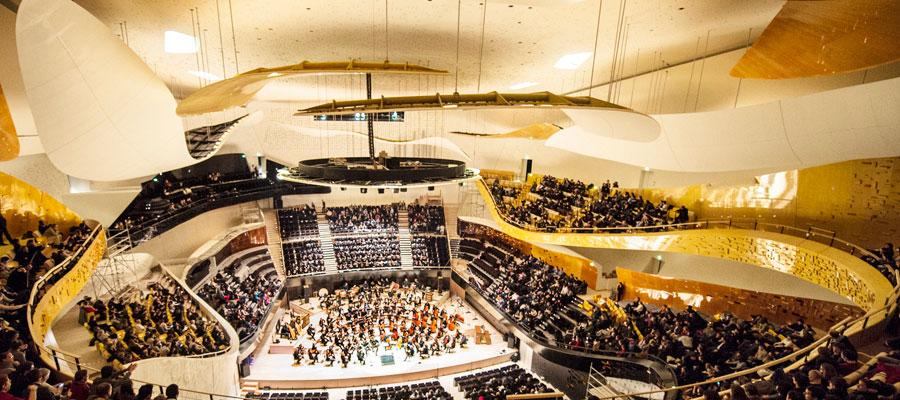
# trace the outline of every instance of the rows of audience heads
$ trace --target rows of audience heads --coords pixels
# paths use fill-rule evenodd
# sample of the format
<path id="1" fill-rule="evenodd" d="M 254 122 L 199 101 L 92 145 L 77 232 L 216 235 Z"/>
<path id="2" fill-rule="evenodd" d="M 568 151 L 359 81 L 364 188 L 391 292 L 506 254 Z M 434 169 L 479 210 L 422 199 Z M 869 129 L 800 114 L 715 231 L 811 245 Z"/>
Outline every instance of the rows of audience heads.
<path id="1" fill-rule="evenodd" d="M 283 282 L 277 276 L 270 279 L 260 273 L 250 274 L 240 277 L 236 275 L 240 263 L 233 263 L 219 272 L 208 282 L 200 288 L 197 294 L 230 323 L 241 339 L 251 336 L 256 332 L 267 314 L 270 305 L 276 298 L 283 286 Z"/>
<path id="2" fill-rule="evenodd" d="M 389 204 L 385 205 L 354 205 L 343 207 L 328 207 L 325 216 L 329 223 L 329 228 L 333 234 L 362 233 L 372 232 L 395 233 L 398 231 L 399 221 L 399 204 Z"/>
<path id="3" fill-rule="evenodd" d="M 333 247 L 339 270 L 350 270 L 399 267 L 401 263 L 400 243 L 396 235 L 381 235 L 346 238 L 334 238 Z"/>
<path id="4" fill-rule="evenodd" d="M 118 366 L 142 359 L 157 357 L 198 355 L 210 353 L 225 349 L 229 346 L 229 339 L 223 328 L 212 318 L 207 318 L 189 295 L 176 282 L 165 279 L 148 283 L 146 289 L 130 288 L 120 295 L 105 300 L 86 298 L 80 301 L 79 323 L 84 324 L 92 335 L 89 345 L 93 347 L 113 365 Z"/>
<path id="5" fill-rule="evenodd" d="M 568 179 L 561 179 L 546 175 L 530 186 L 505 186 L 496 180 L 490 188 L 501 212 L 512 222 L 544 230 L 553 231 L 563 228 L 575 229 L 649 227 L 674 223 L 688 222 L 690 212 L 684 207 L 674 208 L 664 200 L 656 204 L 632 193 L 617 190 L 618 184 L 606 182 L 599 187 Z"/>

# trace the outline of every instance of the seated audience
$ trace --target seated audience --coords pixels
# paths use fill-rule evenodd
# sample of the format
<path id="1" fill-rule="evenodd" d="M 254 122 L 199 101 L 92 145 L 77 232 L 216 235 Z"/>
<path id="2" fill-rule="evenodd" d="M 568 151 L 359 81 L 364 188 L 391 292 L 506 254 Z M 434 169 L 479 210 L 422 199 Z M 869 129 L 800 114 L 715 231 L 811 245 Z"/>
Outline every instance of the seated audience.
<path id="1" fill-rule="evenodd" d="M 277 211 L 278 223 L 282 240 L 286 241 L 303 237 L 319 237 L 316 208 L 314 204 L 310 204 L 295 208 L 281 209 Z"/>
<path id="2" fill-rule="evenodd" d="M 511 365 L 501 368 L 485 371 L 470 375 L 454 378 L 454 383 L 464 395 L 467 400 L 505 400 L 508 395 L 548 393 L 553 392 L 553 390 L 527 371 L 516 365 Z"/>
<path id="3" fill-rule="evenodd" d="M 240 279 L 234 275 L 239 264 L 235 263 L 220 272 L 200 289 L 197 294 L 211 306 L 232 325 L 241 340 L 255 333 L 268 312 L 269 304 L 275 300 L 282 287 L 282 280 L 275 278 L 270 280 L 257 274 Z"/>
<path id="4" fill-rule="evenodd" d="M 213 319 L 207 319 L 185 291 L 174 282 L 164 279 L 158 282 L 150 282 L 144 292 L 133 287 L 120 295 L 105 301 L 99 299 L 91 303 L 84 301 L 80 302 L 86 312 L 87 326 L 93 337 L 90 342 L 112 365 L 123 365 L 137 360 L 156 357 L 198 355 L 217 351 L 229 347 L 228 338 L 221 326 Z"/>
<path id="5" fill-rule="evenodd" d="M 399 242 L 396 235 L 387 236 L 370 236 L 350 238 L 335 238 L 333 244 L 334 251 L 339 270 L 399 267 L 401 263 Z"/>
<path id="6" fill-rule="evenodd" d="M 416 202 L 407 206 L 410 232 L 414 233 L 427 232 L 432 232 L 444 234 L 446 229 L 445 225 L 444 210 L 442 206 L 438 205 L 420 205 Z"/>
<path id="7" fill-rule="evenodd" d="M 305 240 L 307 241 L 289 242 L 282 243 L 284 265 L 288 276 L 293 276 L 310 273 L 323 272 L 325 269 L 324 259 L 320 241 L 316 240 Z"/>
<path id="8" fill-rule="evenodd" d="M 329 207 L 325 214 L 329 224 L 330 229 L 333 234 L 356 233 L 374 232 L 397 233 L 399 225 L 398 204 L 392 204 L 390 205 L 362 206 L 334 207 Z"/>
<path id="9" fill-rule="evenodd" d="M 450 258 L 449 253 L 448 242 L 446 236 L 434 236 L 412 235 L 411 248 L 414 266 L 444 266 L 449 265 Z"/>

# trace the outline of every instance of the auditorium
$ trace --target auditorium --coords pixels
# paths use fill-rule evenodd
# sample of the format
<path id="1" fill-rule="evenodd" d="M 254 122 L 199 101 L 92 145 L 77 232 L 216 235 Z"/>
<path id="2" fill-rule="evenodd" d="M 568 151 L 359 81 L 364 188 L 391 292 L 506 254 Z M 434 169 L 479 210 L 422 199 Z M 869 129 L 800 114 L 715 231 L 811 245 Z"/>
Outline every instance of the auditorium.
<path id="1" fill-rule="evenodd" d="M 0 400 L 900 400 L 900 188 L 900 2 L 893 0 L 665 0 L 0 0 Z"/>

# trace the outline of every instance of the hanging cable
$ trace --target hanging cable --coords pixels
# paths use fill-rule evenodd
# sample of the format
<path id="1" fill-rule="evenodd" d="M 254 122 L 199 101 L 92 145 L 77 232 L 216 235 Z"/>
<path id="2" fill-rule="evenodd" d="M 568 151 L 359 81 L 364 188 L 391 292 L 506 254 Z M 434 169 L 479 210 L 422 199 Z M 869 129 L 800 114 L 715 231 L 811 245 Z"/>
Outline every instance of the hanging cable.
<path id="1" fill-rule="evenodd" d="M 593 87 L 593 82 L 595 66 L 596 63 L 597 49 L 599 38 L 600 21 L 602 13 L 603 0 L 600 0 L 600 4 L 598 8 L 598 14 L 596 28 L 595 37 L 595 41 L 593 49 L 593 57 L 592 61 L 591 72 L 588 96 L 591 96 Z"/>
<path id="2" fill-rule="evenodd" d="M 457 94 L 459 93 L 458 89 L 459 75 L 459 67 L 460 45 L 460 32 L 461 10 L 461 0 L 458 0 L 457 26 L 456 49 L 456 61 L 455 84 L 455 89 L 454 93 Z"/>
<path id="3" fill-rule="evenodd" d="M 234 58 L 236 75 L 239 74 L 238 56 L 237 45 L 235 37 L 235 32 L 233 14 L 232 4 L 232 0 L 228 0 L 229 6 L 229 14 L 230 18 L 232 35 L 234 54 Z"/>
<path id="4" fill-rule="evenodd" d="M 482 64 L 484 52 L 484 42 L 485 32 L 486 14 L 487 4 L 488 0 L 483 0 L 483 13 L 482 26 L 481 39 L 479 61 L 479 70 L 477 88 L 476 92 L 481 93 L 480 89 L 482 74 Z"/>
<path id="5" fill-rule="evenodd" d="M 218 31 L 220 44 L 220 52 L 223 70 L 223 74 L 222 78 L 226 79 L 228 75 L 226 69 L 225 63 L 224 48 L 222 32 L 221 21 L 220 9 L 219 0 L 216 0 L 216 10 Z"/>
<path id="6" fill-rule="evenodd" d="M 389 59 L 389 47 L 388 24 L 388 0 L 385 0 L 385 61 L 387 62 Z"/>
<path id="7" fill-rule="evenodd" d="M 622 39 L 622 26 L 624 17 L 625 9 L 627 2 L 623 0 L 620 3 L 619 12 L 617 22 L 617 30 L 615 39 L 613 59 L 611 65 L 610 78 L 608 88 L 607 101 L 611 101 L 612 89 L 614 83 L 616 68 L 616 62 L 618 58 L 620 39 Z"/>

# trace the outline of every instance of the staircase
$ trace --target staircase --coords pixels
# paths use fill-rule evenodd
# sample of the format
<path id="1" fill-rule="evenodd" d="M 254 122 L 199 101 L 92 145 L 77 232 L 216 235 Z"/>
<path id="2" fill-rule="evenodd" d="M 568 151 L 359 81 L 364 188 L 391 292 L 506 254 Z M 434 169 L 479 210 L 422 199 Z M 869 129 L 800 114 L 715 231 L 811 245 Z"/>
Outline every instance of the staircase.
<path id="1" fill-rule="evenodd" d="M 454 259 L 458 259 L 459 250 L 461 239 L 457 238 L 453 238 L 455 239 L 449 239 L 449 247 L 451 260 Z"/>
<path id="2" fill-rule="evenodd" d="M 411 236 L 409 228 L 409 222 L 408 213 L 405 211 L 400 211 L 399 216 L 399 226 L 398 237 L 400 249 L 401 267 L 413 267 L 413 262 L 411 250 Z"/>
<path id="3" fill-rule="evenodd" d="M 451 205 L 446 203 L 443 204 L 446 231 L 448 236 L 451 240 L 456 239 L 460 239 L 457 231 L 457 225 L 459 209 L 459 204 L 455 204 Z"/>
<path id="4" fill-rule="evenodd" d="M 267 247 L 279 278 L 284 279 L 286 276 L 283 258 L 283 253 L 280 230 L 278 224 L 277 211 L 273 209 L 267 209 L 263 211 L 263 218 L 266 226 L 267 242 Z"/>
<path id="5" fill-rule="evenodd" d="M 334 251 L 332 236 L 330 227 L 324 213 L 320 212 L 317 215 L 317 222 L 319 234 L 319 238 L 321 246 L 325 268 L 325 273 L 330 274 L 338 272 L 336 259 Z"/>

